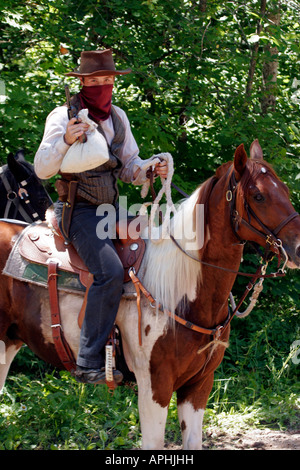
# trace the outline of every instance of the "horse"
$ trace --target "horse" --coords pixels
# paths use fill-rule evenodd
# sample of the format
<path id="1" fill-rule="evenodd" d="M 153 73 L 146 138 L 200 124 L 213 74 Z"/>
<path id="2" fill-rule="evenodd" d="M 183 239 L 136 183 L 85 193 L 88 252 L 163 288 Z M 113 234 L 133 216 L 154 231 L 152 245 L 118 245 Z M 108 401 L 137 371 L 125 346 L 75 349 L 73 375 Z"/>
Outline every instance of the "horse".
<path id="1" fill-rule="evenodd" d="M 142 449 L 163 449 L 165 426 L 169 403 L 173 393 L 177 393 L 178 416 L 182 433 L 183 449 L 196 450 L 202 447 L 202 423 L 204 412 L 213 384 L 214 372 L 222 361 L 229 340 L 231 321 L 235 312 L 228 309 L 228 299 L 238 273 L 245 241 L 254 242 L 264 250 L 264 265 L 259 267 L 255 279 L 283 275 L 286 268 L 300 268 L 300 218 L 290 201 L 288 189 L 264 159 L 262 150 L 257 140 L 251 144 L 249 159 L 243 144 L 236 148 L 233 160 L 220 166 L 214 175 L 198 187 L 189 198 L 182 202 L 171 219 L 168 237 L 145 237 L 146 248 L 139 271 L 131 273 L 131 279 L 140 296 L 139 308 L 142 314 L 138 323 L 137 303 L 125 297 L 121 300 L 116 322 L 121 334 L 124 354 L 128 368 L 134 374 L 138 388 L 138 403 L 142 437 Z M 49 300 L 45 288 L 17 280 L 2 274 L 0 278 L 0 337 L 6 348 L 6 364 L 0 365 L 0 387 L 3 385 L 11 362 L 23 343 L 27 344 L 38 356 L 54 366 L 63 368 L 52 339 Z M 76 320 L 82 304 L 82 295 L 59 291 L 59 300 L 62 326 L 66 339 L 75 357 L 78 350 L 80 331 Z M 12 242 L 23 229 L 17 225 L 0 222 L 0 257 L 1 273 L 11 250 Z M 195 219 L 198 206 L 204 208 L 204 234 L 202 242 L 193 244 L 197 234 Z M 278 272 L 268 274 L 265 266 L 274 255 L 280 260 Z M 254 275 L 249 273 L 250 291 Z"/>
<path id="2" fill-rule="evenodd" d="M 7 158 L 7 164 L 0 167 L 0 217 L 19 220 L 29 223 L 45 220 L 45 214 L 48 207 L 52 205 L 52 201 L 50 197 L 39 178 L 35 174 L 33 166 L 25 160 L 24 152 L 21 148 L 14 156 L 11 152 Z"/>

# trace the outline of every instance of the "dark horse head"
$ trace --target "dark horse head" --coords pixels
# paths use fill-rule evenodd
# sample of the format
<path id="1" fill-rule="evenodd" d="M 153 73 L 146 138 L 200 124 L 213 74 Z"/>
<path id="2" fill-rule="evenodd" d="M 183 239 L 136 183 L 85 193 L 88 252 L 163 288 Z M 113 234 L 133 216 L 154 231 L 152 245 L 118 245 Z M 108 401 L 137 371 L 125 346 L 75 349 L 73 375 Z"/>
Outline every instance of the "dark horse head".
<path id="1" fill-rule="evenodd" d="M 36 221 L 45 219 L 45 213 L 48 207 L 52 205 L 52 201 L 41 181 L 36 175 L 34 171 L 33 165 L 25 160 L 23 150 L 19 150 L 14 156 L 11 152 L 8 156 L 7 164 L 0 168 L 0 217 L 5 218 L 22 220 L 31 223 Z"/>

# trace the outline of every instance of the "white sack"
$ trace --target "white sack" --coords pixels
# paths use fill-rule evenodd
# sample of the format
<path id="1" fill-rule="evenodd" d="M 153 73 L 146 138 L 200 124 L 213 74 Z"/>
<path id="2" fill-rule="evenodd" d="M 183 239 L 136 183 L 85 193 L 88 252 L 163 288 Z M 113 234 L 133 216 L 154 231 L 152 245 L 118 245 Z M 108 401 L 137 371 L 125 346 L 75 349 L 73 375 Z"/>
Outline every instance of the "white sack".
<path id="1" fill-rule="evenodd" d="M 88 118 L 88 109 L 81 109 L 78 114 L 78 118 L 83 122 L 88 124 L 90 129 L 86 132 L 87 140 L 84 144 L 78 140 L 70 146 L 63 160 L 60 169 L 61 173 L 78 173 L 93 169 L 103 164 L 109 160 L 109 154 L 106 139 L 101 133 L 97 131 L 97 124 Z"/>

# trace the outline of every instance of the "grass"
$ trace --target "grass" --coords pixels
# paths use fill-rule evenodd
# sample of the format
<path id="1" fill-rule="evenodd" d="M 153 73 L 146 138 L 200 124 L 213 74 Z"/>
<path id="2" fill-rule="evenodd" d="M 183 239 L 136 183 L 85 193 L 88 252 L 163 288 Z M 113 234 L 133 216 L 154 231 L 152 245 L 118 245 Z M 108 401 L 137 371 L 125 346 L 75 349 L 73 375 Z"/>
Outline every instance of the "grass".
<path id="1" fill-rule="evenodd" d="M 129 389 L 129 393 L 124 393 L 124 388 L 118 388 L 112 396 L 105 386 L 96 386 L 79 384 L 66 372 L 46 373 L 43 379 L 33 379 L 21 373 L 11 378 L 2 397 L 0 425 L 0 449 L 49 449 L 53 450 L 60 449 L 68 450 L 75 449 L 87 450 L 98 449 L 132 448 L 133 442 L 139 445 L 139 432 L 137 406 L 137 396 L 134 390 Z"/>
<path id="2" fill-rule="evenodd" d="M 25 347 L 18 355 L 0 399 L 0 449 L 83 450 L 125 449 L 140 448 L 141 438 L 137 405 L 137 387 L 119 387 L 113 394 L 104 386 L 80 385 L 66 372 L 54 371 L 37 358 Z M 282 305 L 278 304 L 266 315 L 266 304 L 245 320 L 234 320 L 230 346 L 226 351 L 224 361 L 216 372 L 214 387 L 207 406 L 204 419 L 204 433 L 211 428 L 235 431 L 264 426 L 282 429 L 300 427 L 300 406 L 299 365 L 293 358 L 291 346 L 295 340 L 299 339 L 299 330 L 297 320 L 298 307 L 286 300 L 284 306 L 285 314 L 282 322 Z M 166 430 L 166 441 L 180 445 L 181 439 L 177 417 L 176 398 L 174 393 L 170 404 Z"/>

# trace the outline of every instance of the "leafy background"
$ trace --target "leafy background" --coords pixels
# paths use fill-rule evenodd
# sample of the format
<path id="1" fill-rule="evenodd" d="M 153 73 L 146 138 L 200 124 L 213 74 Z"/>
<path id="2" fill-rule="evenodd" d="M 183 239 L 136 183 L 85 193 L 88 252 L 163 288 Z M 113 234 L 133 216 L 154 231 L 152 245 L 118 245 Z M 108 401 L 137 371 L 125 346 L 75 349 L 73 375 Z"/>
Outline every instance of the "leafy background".
<path id="1" fill-rule="evenodd" d="M 143 159 L 159 152 L 171 152 L 175 163 L 174 182 L 189 194 L 201 181 L 209 177 L 221 163 L 232 159 L 235 148 L 243 142 L 247 150 L 254 139 L 259 138 L 265 157 L 289 186 L 295 209 L 300 210 L 299 113 L 300 93 L 299 58 L 299 22 L 300 6 L 298 1 L 246 0 L 227 1 L 183 0 L 78 0 L 29 0 L 25 1 L 1 0 L 0 26 L 1 31 L 0 70 L 0 160 L 4 164 L 8 153 L 24 147 L 28 161 L 32 161 L 42 137 L 46 116 L 54 107 L 64 102 L 64 84 L 68 83 L 73 93 L 78 90 L 78 81 L 64 77 L 64 73 L 76 68 L 82 50 L 112 48 L 118 68 L 131 67 L 134 72 L 116 81 L 113 101 L 127 112 Z M 299 337 L 299 273 L 290 272 L 285 279 L 267 282 L 257 308 L 247 320 L 234 320 L 230 347 L 221 366 L 217 371 L 215 385 L 206 414 L 206 422 L 226 427 L 233 415 L 235 423 L 299 427 L 299 365 L 292 360 L 295 355 L 291 347 Z M 110 400 L 106 389 L 78 386 L 67 374 L 51 371 L 25 348 L 15 361 L 0 404 L 0 445 L 4 448 L 124 448 L 140 445 L 140 440 L 135 389 L 120 389 Z M 174 398 L 170 407 L 167 436 L 173 440 L 180 439 L 176 421 L 176 402 Z M 120 193 L 129 196 L 131 203 L 140 201 L 139 188 L 120 184 Z M 238 280 L 234 288 L 237 295 L 244 287 L 242 280 Z M 252 254 L 247 252 L 245 261 L 249 267 L 254 262 Z M 56 196 L 51 180 L 46 184 L 55 200 Z M 174 200 L 180 197 L 174 192 Z"/>

